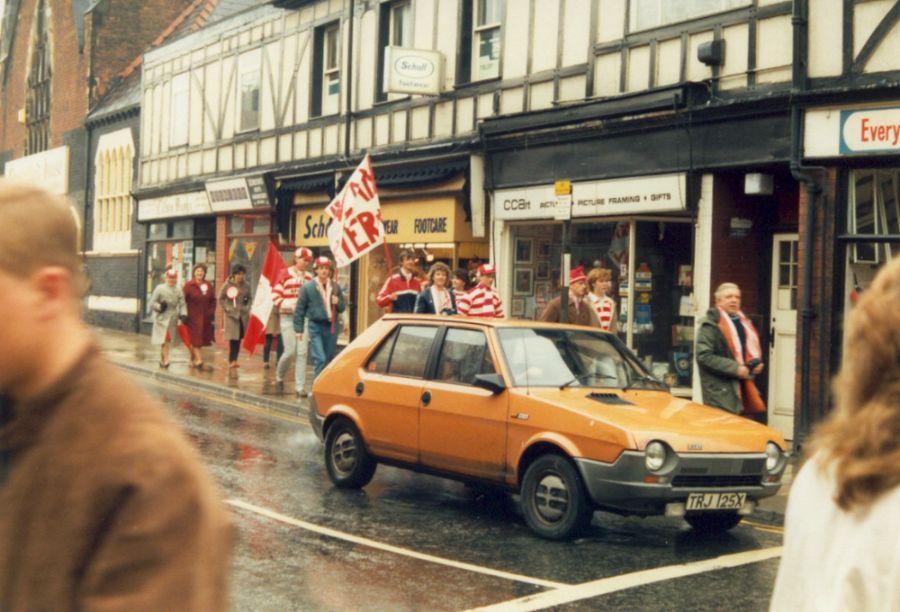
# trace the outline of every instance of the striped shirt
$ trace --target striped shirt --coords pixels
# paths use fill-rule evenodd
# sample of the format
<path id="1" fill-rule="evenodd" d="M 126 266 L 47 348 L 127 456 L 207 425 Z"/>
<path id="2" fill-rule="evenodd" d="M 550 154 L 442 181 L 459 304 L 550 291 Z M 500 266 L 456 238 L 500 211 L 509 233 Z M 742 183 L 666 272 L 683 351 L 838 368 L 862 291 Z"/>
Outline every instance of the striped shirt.
<path id="1" fill-rule="evenodd" d="M 587 297 L 589 302 L 595 313 L 600 323 L 600 329 L 607 331 L 613 331 L 615 310 L 616 305 L 614 300 L 607 296 L 600 297 L 590 292 Z"/>
<path id="2" fill-rule="evenodd" d="M 299 294 L 300 287 L 313 278 L 312 274 L 306 271 L 301 272 L 293 267 L 287 268 L 287 274 L 282 276 L 273 289 L 273 304 L 278 308 L 281 313 L 290 314 L 294 312 Z"/>
<path id="3" fill-rule="evenodd" d="M 457 309 L 459 314 L 473 317 L 496 318 L 503 318 L 502 301 L 497 292 L 492 288 L 479 284 L 467 293 L 460 295 L 457 299 Z"/>

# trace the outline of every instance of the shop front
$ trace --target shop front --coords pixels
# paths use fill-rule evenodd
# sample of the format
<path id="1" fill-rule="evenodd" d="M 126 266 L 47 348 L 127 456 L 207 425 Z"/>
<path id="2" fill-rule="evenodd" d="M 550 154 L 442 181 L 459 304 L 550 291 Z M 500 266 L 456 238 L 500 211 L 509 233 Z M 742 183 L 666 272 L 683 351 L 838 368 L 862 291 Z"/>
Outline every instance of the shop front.
<path id="1" fill-rule="evenodd" d="M 571 198 L 556 196 L 553 184 L 498 190 L 493 193 L 494 238 L 501 245 L 497 252 L 500 289 L 511 317 L 537 319 L 552 298 L 559 295 L 561 281 L 572 267 L 583 266 L 586 272 L 595 267 L 611 270 L 612 286 L 609 294 L 617 304 L 616 331 L 624 342 L 637 353 L 655 376 L 669 384 L 677 395 L 692 396 L 693 346 L 695 306 L 693 280 L 694 242 L 694 216 L 688 203 L 687 175 L 680 173 L 642 177 L 571 183 Z M 564 258 L 564 231 L 569 231 L 569 259 Z"/>
<path id="2" fill-rule="evenodd" d="M 475 238 L 465 205 L 465 177 L 461 175 L 445 182 L 413 188 L 378 187 L 386 238 L 385 244 L 358 259 L 358 282 L 349 289 L 357 305 L 357 330 L 361 332 L 382 316 L 383 310 L 377 305 L 376 297 L 391 270 L 399 265 L 399 257 L 402 250 L 413 250 L 418 255 L 420 272 L 423 277 L 431 263 L 441 261 L 454 268 L 468 266 L 470 262 L 489 259 L 489 251 L 486 238 Z M 328 201 L 311 194 L 297 194 L 294 201 L 296 208 L 294 225 L 297 245 L 310 247 L 315 251 L 330 254 L 327 230 L 330 220 L 324 211 Z M 349 277 L 350 267 L 339 270 L 341 274 Z"/>
<path id="3" fill-rule="evenodd" d="M 208 278 L 216 279 L 216 225 L 206 192 L 197 191 L 139 200 L 138 205 L 138 221 L 147 226 L 145 253 L 146 257 L 143 301 L 145 305 L 143 313 L 144 324 L 148 326 L 150 313 L 146 298 L 150 295 L 155 287 L 163 282 L 166 270 L 173 268 L 179 272 L 179 285 L 190 278 L 192 267 L 199 262 L 208 266 Z"/>

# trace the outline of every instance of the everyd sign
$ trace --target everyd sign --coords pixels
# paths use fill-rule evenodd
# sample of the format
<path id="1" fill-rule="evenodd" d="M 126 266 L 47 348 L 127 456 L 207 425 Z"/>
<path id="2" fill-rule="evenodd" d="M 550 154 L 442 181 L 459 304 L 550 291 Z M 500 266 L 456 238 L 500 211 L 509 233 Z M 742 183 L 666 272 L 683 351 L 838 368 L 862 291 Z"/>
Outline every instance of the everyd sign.
<path id="1" fill-rule="evenodd" d="M 326 212 L 333 220 L 327 230 L 331 250 L 335 257 L 338 267 L 344 267 L 384 242 L 385 231 L 382 220 L 379 199 L 369 156 L 367 154 L 341 191 L 326 208 Z"/>
<path id="2" fill-rule="evenodd" d="M 881 151 L 900 151 L 900 107 L 891 108 L 864 110 L 841 110 L 840 115 L 840 154 L 847 154 Z"/>

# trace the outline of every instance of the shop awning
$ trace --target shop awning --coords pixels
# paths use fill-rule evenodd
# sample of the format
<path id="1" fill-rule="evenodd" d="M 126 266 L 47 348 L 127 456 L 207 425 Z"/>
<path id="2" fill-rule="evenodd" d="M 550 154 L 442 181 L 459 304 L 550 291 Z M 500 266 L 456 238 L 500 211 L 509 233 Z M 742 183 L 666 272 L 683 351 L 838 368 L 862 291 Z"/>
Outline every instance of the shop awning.
<path id="1" fill-rule="evenodd" d="M 333 197 L 334 193 L 334 177 L 331 173 L 316 175 L 292 178 L 281 181 L 279 189 L 288 192 L 300 192 L 304 193 L 315 192 L 326 192 Z"/>

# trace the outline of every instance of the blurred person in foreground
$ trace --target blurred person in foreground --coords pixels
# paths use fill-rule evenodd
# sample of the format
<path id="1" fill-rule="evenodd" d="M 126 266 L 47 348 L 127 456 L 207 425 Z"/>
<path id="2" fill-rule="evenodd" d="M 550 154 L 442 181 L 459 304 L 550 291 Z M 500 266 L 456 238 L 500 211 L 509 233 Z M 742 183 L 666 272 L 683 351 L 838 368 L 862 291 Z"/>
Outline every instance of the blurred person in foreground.
<path id="1" fill-rule="evenodd" d="M 9 228 L 0 234 L 0 318 L 3 322 L 4 349 L 0 355 L 0 610 L 176 610 L 211 611 L 226 610 L 231 534 L 229 520 L 194 448 L 159 406 L 117 368 L 102 358 L 87 326 L 80 321 L 80 303 L 85 286 L 78 243 L 79 231 L 75 213 L 65 202 L 39 188 L 0 180 L 0 227 Z M 35 342 L 35 338 L 54 339 L 50 342 Z"/>
<path id="2" fill-rule="evenodd" d="M 896 259 L 882 269 L 849 316 L 845 337 L 842 368 L 833 385 L 836 409 L 814 432 L 807 446 L 810 458 L 798 473 L 792 485 L 786 513 L 784 550 L 771 605 L 771 610 L 859 610 L 900 611 L 900 305 L 900 259 Z"/>

